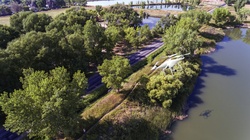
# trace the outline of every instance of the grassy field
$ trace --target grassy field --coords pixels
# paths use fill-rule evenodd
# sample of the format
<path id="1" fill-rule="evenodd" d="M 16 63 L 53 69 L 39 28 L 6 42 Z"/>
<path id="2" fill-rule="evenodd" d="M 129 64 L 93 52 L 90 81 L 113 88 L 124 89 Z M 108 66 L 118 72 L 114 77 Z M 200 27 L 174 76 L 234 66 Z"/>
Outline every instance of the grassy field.
<path id="1" fill-rule="evenodd" d="M 55 16 L 59 15 L 59 14 L 64 12 L 68 9 L 71 9 L 69 8 L 64 8 L 62 9 L 58 9 L 46 11 L 37 12 L 40 13 L 44 13 L 49 15 L 54 18 Z M 9 20 L 10 22 L 10 16 L 2 16 L 4 17 L 0 17 L 0 24 L 4 25 L 8 25 L 9 26 L 10 25 Z"/>
<path id="2" fill-rule="evenodd" d="M 9 22 L 10 16 L 4 16 L 0 17 L 0 24 L 5 25 L 9 25 L 10 23 Z"/>
<path id="3" fill-rule="evenodd" d="M 55 9 L 47 11 L 42 11 L 37 13 L 44 13 L 49 15 L 53 18 L 60 14 L 61 13 L 63 13 L 67 10 L 71 8 L 62 8 L 60 9 Z M 0 17 L 0 24 L 4 25 L 8 25 L 9 26 L 10 25 L 9 20 L 10 20 L 10 16 L 2 16 L 4 17 Z M 88 9 L 92 9 L 95 7 L 84 7 L 84 8 Z"/>

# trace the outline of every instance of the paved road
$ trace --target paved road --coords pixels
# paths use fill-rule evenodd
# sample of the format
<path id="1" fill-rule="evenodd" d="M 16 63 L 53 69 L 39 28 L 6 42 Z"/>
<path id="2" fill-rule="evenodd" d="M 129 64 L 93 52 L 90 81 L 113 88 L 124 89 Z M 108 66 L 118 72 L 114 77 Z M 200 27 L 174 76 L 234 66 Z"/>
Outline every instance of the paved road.
<path id="1" fill-rule="evenodd" d="M 144 47 L 144 48 L 133 54 L 128 57 L 130 64 L 133 65 L 139 61 L 145 58 L 151 53 L 153 52 L 163 45 L 163 42 L 158 40 L 151 43 L 151 44 Z M 95 74 L 88 79 L 88 85 L 89 85 L 87 89 L 87 92 L 89 92 L 93 90 L 97 87 L 101 85 L 102 83 L 101 81 L 102 77 L 98 74 L 100 73 L 97 73 Z"/>
<path id="2" fill-rule="evenodd" d="M 217 7 L 212 9 L 209 11 L 208 12 L 208 13 L 213 14 L 213 13 L 216 8 L 225 7 L 226 5 L 226 3 L 223 3 L 217 6 Z"/>

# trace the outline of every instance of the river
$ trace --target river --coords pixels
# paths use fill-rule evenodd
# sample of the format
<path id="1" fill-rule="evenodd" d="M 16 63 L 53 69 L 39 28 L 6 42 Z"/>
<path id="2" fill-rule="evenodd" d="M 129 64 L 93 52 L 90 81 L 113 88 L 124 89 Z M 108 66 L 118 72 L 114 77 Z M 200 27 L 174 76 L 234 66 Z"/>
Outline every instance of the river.
<path id="1" fill-rule="evenodd" d="M 213 53 L 208 55 L 204 55 L 201 57 L 203 62 L 202 69 L 203 69 L 197 81 L 196 85 L 188 103 L 190 108 L 188 112 L 189 117 L 185 120 L 174 124 L 172 128 L 173 132 L 171 136 L 173 140 L 250 140 L 250 134 L 250 94 L 250 45 L 244 42 L 249 41 L 249 33 L 246 39 L 246 29 L 235 29 L 234 31 L 228 32 L 231 37 L 226 36 L 221 42 L 217 43 L 217 50 Z"/>

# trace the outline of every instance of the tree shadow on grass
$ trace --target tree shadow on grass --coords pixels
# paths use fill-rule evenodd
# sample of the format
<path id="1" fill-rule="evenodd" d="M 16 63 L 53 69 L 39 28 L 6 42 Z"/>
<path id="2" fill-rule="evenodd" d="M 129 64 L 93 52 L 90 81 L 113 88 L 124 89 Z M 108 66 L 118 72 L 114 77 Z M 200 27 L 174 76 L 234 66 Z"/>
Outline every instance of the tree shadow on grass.
<path id="1" fill-rule="evenodd" d="M 121 140 L 151 140 L 157 138 L 159 134 L 159 130 L 158 130 L 157 126 L 152 125 L 152 124 L 144 119 L 136 118 L 130 118 L 126 120 L 123 120 L 123 122 L 119 122 L 115 121 L 107 120 L 103 122 L 98 124 L 95 128 L 88 132 L 82 139 L 83 140 L 90 140 L 88 139 L 95 140 L 107 140 L 105 139 L 114 140 L 118 139 Z"/>

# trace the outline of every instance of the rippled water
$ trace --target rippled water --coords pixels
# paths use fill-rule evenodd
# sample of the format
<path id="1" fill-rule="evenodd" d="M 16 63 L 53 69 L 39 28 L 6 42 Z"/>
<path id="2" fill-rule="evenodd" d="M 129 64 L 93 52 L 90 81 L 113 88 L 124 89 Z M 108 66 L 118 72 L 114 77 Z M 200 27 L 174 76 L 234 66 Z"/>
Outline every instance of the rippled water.
<path id="1" fill-rule="evenodd" d="M 250 30 L 246 36 L 247 29 L 236 29 L 227 33 L 232 38 L 226 37 L 217 44 L 217 51 L 211 54 L 202 56 L 203 65 L 202 67 L 203 71 L 199 77 L 196 86 L 192 95 L 190 98 L 189 103 L 190 109 L 188 113 L 189 114 L 189 118 L 181 122 L 174 123 L 172 138 L 174 140 L 250 140 L 250 65 L 250 45 L 244 42 L 250 42 Z"/>

